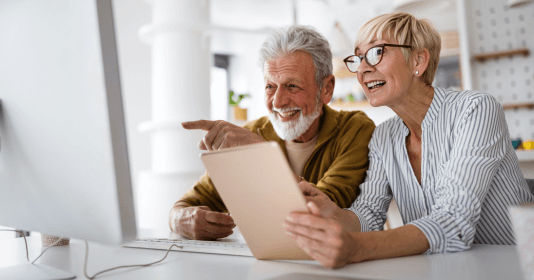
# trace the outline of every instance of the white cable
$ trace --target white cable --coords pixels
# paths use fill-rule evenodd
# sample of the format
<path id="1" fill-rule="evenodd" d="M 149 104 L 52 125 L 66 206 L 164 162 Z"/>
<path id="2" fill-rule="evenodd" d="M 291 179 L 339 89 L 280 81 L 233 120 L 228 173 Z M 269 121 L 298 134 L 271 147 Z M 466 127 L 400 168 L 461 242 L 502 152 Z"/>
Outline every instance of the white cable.
<path id="1" fill-rule="evenodd" d="M 38 256 L 32 261 L 29 260 L 28 246 L 27 243 L 26 237 L 23 232 L 19 230 L 5 229 L 0 229 L 0 231 L 13 231 L 17 232 L 23 237 L 25 242 L 26 248 L 27 261 L 32 264 L 34 264 L 44 253 L 46 251 L 52 247 L 56 246 L 61 240 L 62 239 L 61 237 L 55 242 L 47 248 L 41 252 L 42 253 Z"/>
<path id="2" fill-rule="evenodd" d="M 29 263 L 29 260 L 28 247 L 26 238 L 23 232 L 19 230 L 4 229 L 0 229 L 0 231 L 14 231 L 19 233 L 24 239 L 26 246 L 26 252 L 27 260 Z"/>
<path id="3" fill-rule="evenodd" d="M 86 251 L 84 263 L 84 274 L 86 278 L 90 279 L 94 279 L 97 275 L 114 270 L 122 268 L 139 267 L 144 267 L 159 263 L 160 262 L 164 260 L 167 256 L 172 248 L 174 247 L 181 248 L 173 243 L 170 248 L 167 251 L 164 257 L 160 260 L 150 263 L 147 264 L 131 265 L 120 266 L 103 270 L 93 275 L 92 277 L 88 276 L 87 271 L 88 250 L 88 245 L 87 241 L 85 241 L 86 249 Z"/>
<path id="4" fill-rule="evenodd" d="M 86 251 L 84 261 L 84 274 L 86 278 L 90 279 L 94 279 L 97 275 L 114 270 L 122 268 L 139 267 L 144 267 L 159 263 L 163 261 L 168 255 L 170 251 L 173 247 L 182 248 L 173 243 L 166 252 L 165 256 L 160 260 L 150 263 L 146 264 L 132 265 L 120 266 L 108 269 L 98 272 L 92 276 L 88 276 L 87 272 L 88 252 L 88 245 L 87 241 L 84 241 L 86 246 Z M 54 243 L 50 246 L 41 252 L 41 254 L 31 262 L 29 260 L 28 249 L 28 245 L 25 236 L 21 230 L 16 230 L 0 229 L 0 231 L 13 231 L 17 232 L 22 235 L 25 241 L 26 249 L 27 261 L 32 264 L 36 261 L 50 248 L 55 246 L 61 241 L 61 237 Z"/>
<path id="5" fill-rule="evenodd" d="M 41 252 L 41 254 L 34 259 L 31 263 L 32 264 L 34 264 L 44 253 L 45 252 L 52 247 L 56 246 L 61 240 L 62 242 L 62 237 L 59 237 L 58 240 L 51 245 Z"/>

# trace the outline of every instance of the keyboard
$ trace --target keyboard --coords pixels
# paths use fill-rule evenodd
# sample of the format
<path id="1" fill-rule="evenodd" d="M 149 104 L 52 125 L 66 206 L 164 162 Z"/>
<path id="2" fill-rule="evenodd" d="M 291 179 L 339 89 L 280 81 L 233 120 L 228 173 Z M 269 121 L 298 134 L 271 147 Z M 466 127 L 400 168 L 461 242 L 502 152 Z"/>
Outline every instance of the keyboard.
<path id="1" fill-rule="evenodd" d="M 228 240 L 206 241 L 183 239 L 161 238 L 142 238 L 123 245 L 124 247 L 133 248 L 153 249 L 162 250 L 168 250 L 173 244 L 177 245 L 170 250 L 174 251 L 193 252 L 229 255 L 244 256 L 253 256 L 247 244 L 243 242 L 236 242 Z"/>

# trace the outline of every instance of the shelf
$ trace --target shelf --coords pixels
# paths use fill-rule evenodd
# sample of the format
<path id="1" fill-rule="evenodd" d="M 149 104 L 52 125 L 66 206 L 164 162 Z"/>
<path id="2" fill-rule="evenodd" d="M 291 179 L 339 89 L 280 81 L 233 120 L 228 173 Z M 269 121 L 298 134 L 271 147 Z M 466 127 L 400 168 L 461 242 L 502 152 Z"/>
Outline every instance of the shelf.
<path id="1" fill-rule="evenodd" d="M 505 57 L 509 57 L 517 55 L 529 56 L 530 52 L 529 50 L 525 48 L 526 49 L 521 49 L 505 51 L 489 53 L 485 54 L 476 55 L 472 58 L 480 62 L 484 62 L 486 60 L 493 59 L 497 59 Z"/>
<path id="2" fill-rule="evenodd" d="M 334 102 L 329 104 L 330 107 L 337 108 L 346 108 L 365 107 L 371 107 L 371 106 L 367 100 L 366 101 L 362 101 L 354 102 L 356 101 L 348 102 Z"/>
<path id="3" fill-rule="evenodd" d="M 526 103 L 508 103 L 502 104 L 503 106 L 503 110 L 520 109 L 524 108 L 529 109 L 534 109 L 534 103 L 530 103 L 524 102 Z"/>
<path id="4" fill-rule="evenodd" d="M 519 162 L 534 162 L 534 150 L 516 150 L 516 154 Z"/>
<path id="5" fill-rule="evenodd" d="M 452 49 L 442 49 L 440 52 L 440 58 L 452 57 L 456 57 L 460 55 L 460 49 L 458 48 L 454 48 Z"/>
<path id="6" fill-rule="evenodd" d="M 337 78 L 343 79 L 344 78 L 355 78 L 357 77 L 356 73 L 353 73 L 349 71 L 349 70 L 345 68 L 345 69 L 340 70 L 334 73 L 333 75 Z M 345 67 L 344 65 L 343 67 Z"/>

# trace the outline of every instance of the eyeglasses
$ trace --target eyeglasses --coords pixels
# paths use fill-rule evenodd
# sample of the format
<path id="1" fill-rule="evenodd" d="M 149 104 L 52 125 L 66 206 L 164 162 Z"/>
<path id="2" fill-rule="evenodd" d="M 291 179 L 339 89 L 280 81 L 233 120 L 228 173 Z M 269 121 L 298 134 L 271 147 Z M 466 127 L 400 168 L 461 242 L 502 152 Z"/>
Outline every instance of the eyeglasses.
<path id="1" fill-rule="evenodd" d="M 349 56 L 343 60 L 345 63 L 349 71 L 356 74 L 358 68 L 362 62 L 364 58 L 370 66 L 374 66 L 380 63 L 382 59 L 385 46 L 395 47 L 412 48 L 412 46 L 407 45 L 385 44 L 381 44 L 372 47 L 366 51 L 368 52 L 361 56 L 353 55 Z"/>

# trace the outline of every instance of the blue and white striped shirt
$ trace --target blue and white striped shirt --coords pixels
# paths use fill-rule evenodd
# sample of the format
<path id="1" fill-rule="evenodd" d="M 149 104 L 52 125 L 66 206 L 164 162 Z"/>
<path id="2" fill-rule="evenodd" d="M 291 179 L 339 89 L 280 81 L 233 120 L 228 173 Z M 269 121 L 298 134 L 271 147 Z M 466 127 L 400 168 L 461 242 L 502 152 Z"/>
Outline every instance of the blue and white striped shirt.
<path id="1" fill-rule="evenodd" d="M 471 244 L 514 244 L 515 242 L 507 207 L 527 202 L 534 202 L 534 197 L 530 192 L 518 164 L 518 160 L 512 145 L 501 104 L 490 95 L 471 91 L 452 91 L 434 87 L 434 97 L 422 124 L 421 185 L 417 180 L 412 169 L 406 148 L 406 141 L 409 131 L 403 121 L 397 115 L 377 127 L 369 144 L 370 165 L 365 182 L 360 185 L 361 193 L 349 209 L 360 218 L 362 232 L 382 230 L 391 198 L 395 198 L 404 223 L 417 226 L 426 236 L 430 244 L 430 249 L 425 253 L 436 253 L 468 250 Z"/>

